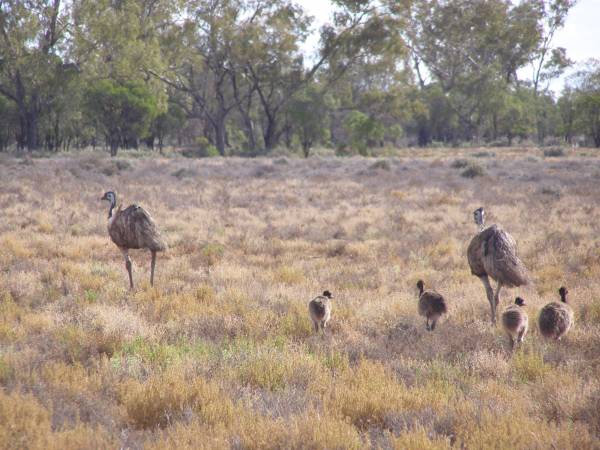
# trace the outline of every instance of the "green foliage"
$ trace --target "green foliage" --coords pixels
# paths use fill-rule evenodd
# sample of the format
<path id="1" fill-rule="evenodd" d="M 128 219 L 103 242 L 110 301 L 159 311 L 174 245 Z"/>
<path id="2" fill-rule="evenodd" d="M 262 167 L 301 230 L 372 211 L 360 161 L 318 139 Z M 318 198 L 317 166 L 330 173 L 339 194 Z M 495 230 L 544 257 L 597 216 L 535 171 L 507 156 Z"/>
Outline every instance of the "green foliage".
<path id="1" fill-rule="evenodd" d="M 500 125 L 499 130 L 501 134 L 507 137 L 511 146 L 514 137 L 525 138 L 534 131 L 534 112 L 532 108 L 532 98 L 527 93 L 523 92 L 507 93 L 504 97 L 499 116 Z"/>
<path id="2" fill-rule="evenodd" d="M 314 143 L 325 143 L 329 137 L 329 111 L 333 102 L 332 98 L 315 85 L 309 85 L 305 90 L 296 96 L 289 106 L 289 114 L 293 127 L 299 138 L 302 148 L 304 156 L 308 157 L 311 149 Z"/>
<path id="3" fill-rule="evenodd" d="M 136 141 L 147 134 L 152 121 L 159 112 L 156 99 L 143 84 L 135 83 L 128 83 L 122 84 L 106 79 L 98 81 L 86 89 L 84 96 L 84 107 L 89 120 L 105 137 L 111 148 L 111 155 L 115 156 L 119 147 L 130 141 Z"/>
<path id="4" fill-rule="evenodd" d="M 201 136 L 196 139 L 196 144 L 198 148 L 197 156 L 202 157 L 215 157 L 220 156 L 218 149 L 213 145 L 212 145 L 206 137 Z"/>
<path id="5" fill-rule="evenodd" d="M 384 134 L 384 129 L 382 124 L 376 120 L 361 112 L 354 110 L 346 118 L 344 122 L 344 126 L 349 135 L 351 147 L 357 150 L 360 155 L 367 156 L 369 147 L 383 140 Z"/>
<path id="6" fill-rule="evenodd" d="M 336 16 L 322 29 L 316 57 L 307 58 L 303 47 L 312 27 L 312 19 L 301 6 L 282 0 L 264 2 L 187 0 L 180 2 L 142 0 L 78 2 L 66 8 L 63 2 L 44 0 L 29 5 L 17 0 L 6 0 L 0 5 L 0 32 L 9 38 L 0 41 L 0 150 L 13 146 L 54 151 L 98 145 L 104 139 L 115 155 L 119 147 L 137 147 L 142 139 L 150 148 L 175 143 L 184 147 L 199 144 L 199 149 L 184 152 L 189 156 L 240 155 L 253 156 L 282 147 L 300 147 L 306 157 L 317 143 L 340 148 L 339 154 L 371 154 L 370 148 L 411 144 L 445 146 L 474 141 L 498 142 L 529 138 L 535 131 L 539 140 L 560 135 L 570 142 L 577 133 L 585 133 L 588 141 L 600 146 L 600 136 L 593 82 L 580 82 L 556 104 L 547 88 L 571 63 L 564 48 L 553 46 L 553 37 L 563 25 L 574 0 L 524 1 L 489 0 L 381 2 L 375 9 L 373 1 L 336 1 Z M 528 65 L 533 75 L 527 80 L 516 80 Z"/>
<path id="7" fill-rule="evenodd" d="M 182 127 L 185 121 L 185 112 L 179 107 L 177 105 L 169 104 L 167 111 L 159 113 L 154 119 L 150 131 L 158 140 L 159 148 L 161 152 L 163 147 L 165 138 L 174 134 Z"/>
<path id="8" fill-rule="evenodd" d="M 586 68 L 576 74 L 573 80 L 576 88 L 575 98 L 574 102 L 577 112 L 576 122 L 579 128 L 596 147 L 600 149 L 600 60 L 590 60 Z"/>

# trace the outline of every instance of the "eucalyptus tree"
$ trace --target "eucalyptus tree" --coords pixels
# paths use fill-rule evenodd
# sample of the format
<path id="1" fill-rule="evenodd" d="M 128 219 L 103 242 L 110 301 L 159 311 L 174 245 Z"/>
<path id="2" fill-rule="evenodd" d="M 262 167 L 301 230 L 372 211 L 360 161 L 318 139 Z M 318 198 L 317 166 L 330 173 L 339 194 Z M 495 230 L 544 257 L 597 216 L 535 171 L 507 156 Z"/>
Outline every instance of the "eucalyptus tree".
<path id="1" fill-rule="evenodd" d="M 64 58 L 67 48 L 67 30 L 70 19 L 71 7 L 70 3 L 59 0 L 1 0 L 0 5 L 0 94 L 13 103 L 17 110 L 19 125 L 16 135 L 18 147 L 33 150 L 40 146 L 39 131 L 41 116 L 49 108 L 52 95 L 51 88 L 56 78 L 60 78 L 70 66 Z"/>
<path id="2" fill-rule="evenodd" d="M 586 62 L 585 66 L 569 79 L 570 87 L 575 90 L 574 97 L 575 108 L 577 112 L 576 117 L 576 122 L 577 126 L 593 144 L 595 147 L 600 148 L 600 60 L 595 59 Z"/>

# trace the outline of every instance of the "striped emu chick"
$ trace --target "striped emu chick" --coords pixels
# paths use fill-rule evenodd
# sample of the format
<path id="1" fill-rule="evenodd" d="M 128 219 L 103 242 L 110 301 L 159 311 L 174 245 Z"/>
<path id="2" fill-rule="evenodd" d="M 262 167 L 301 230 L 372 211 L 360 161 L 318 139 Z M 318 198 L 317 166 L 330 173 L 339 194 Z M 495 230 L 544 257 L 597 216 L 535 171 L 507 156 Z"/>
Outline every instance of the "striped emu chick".
<path id="1" fill-rule="evenodd" d="M 525 303 L 521 297 L 517 297 L 512 305 L 508 306 L 502 315 L 502 323 L 503 327 L 510 339 L 511 349 L 515 349 L 516 345 L 523 341 L 528 330 L 528 316 L 524 309 Z"/>
<path id="2" fill-rule="evenodd" d="M 309 313 L 314 325 L 315 332 L 318 332 L 320 327 L 324 334 L 328 322 L 331 317 L 331 303 L 332 295 L 327 289 L 323 294 L 313 299 L 309 303 Z"/>
<path id="3" fill-rule="evenodd" d="M 125 259 L 125 263 L 129 278 L 130 284 L 130 289 L 134 288 L 132 273 L 132 263 L 128 253 L 130 249 L 148 249 L 151 253 L 151 270 L 150 283 L 153 285 L 154 274 L 156 261 L 156 253 L 167 249 L 167 245 L 162 238 L 160 233 L 155 223 L 148 212 L 138 205 L 131 205 L 122 211 L 120 204 L 115 212 L 116 202 L 116 194 L 111 191 L 107 191 L 101 199 L 110 202 L 108 217 L 108 230 L 110 238 L 120 249 Z"/>
<path id="4" fill-rule="evenodd" d="M 492 325 L 496 324 L 500 290 L 504 287 L 517 287 L 528 284 L 528 277 L 526 268 L 517 255 L 516 243 L 512 236 L 496 225 L 485 228 L 485 212 L 483 208 L 479 208 L 473 212 L 475 221 L 479 228 L 479 232 L 472 239 L 467 250 L 467 257 L 471 272 L 481 280 L 485 288 L 487 298 L 490 304 Z M 495 293 L 490 283 L 490 278 L 496 281 L 497 285 Z"/>
<path id="5" fill-rule="evenodd" d="M 557 340 L 561 339 L 569 330 L 572 326 L 574 321 L 574 316 L 573 311 L 567 302 L 568 289 L 564 286 L 559 289 L 559 293 L 561 302 L 552 302 L 543 307 L 540 313 L 538 321 L 538 325 L 541 333 L 545 338 Z"/>
<path id="6" fill-rule="evenodd" d="M 422 280 L 417 281 L 417 287 L 419 291 L 419 296 L 418 307 L 419 315 L 426 317 L 426 328 L 429 332 L 434 330 L 438 319 L 447 312 L 446 302 L 442 296 L 436 292 L 432 291 L 424 291 L 424 284 Z"/>

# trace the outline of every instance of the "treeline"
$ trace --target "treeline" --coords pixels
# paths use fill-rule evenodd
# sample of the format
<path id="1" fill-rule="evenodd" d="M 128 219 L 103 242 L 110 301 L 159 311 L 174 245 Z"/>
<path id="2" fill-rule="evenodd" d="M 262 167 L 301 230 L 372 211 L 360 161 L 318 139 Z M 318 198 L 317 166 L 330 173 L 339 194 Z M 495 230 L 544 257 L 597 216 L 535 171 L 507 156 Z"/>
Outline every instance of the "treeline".
<path id="1" fill-rule="evenodd" d="M 511 144 L 516 140 L 533 139 L 540 144 L 581 139 L 600 147 L 600 63 L 593 61 L 571 78 L 559 98 L 554 98 L 547 86 L 572 64 L 563 48 L 553 47 L 553 35 L 562 27 L 574 0 L 386 0 L 335 0 L 336 13 L 320 31 L 319 48 L 311 55 L 303 50 L 313 20 L 298 4 L 285 0 L 1 0 L 0 5 L 0 149 L 57 150 L 95 146 L 108 147 L 114 156 L 120 148 L 183 146 L 195 155 L 257 154 L 282 146 L 308 154 L 314 145 L 334 146 L 339 152 L 368 154 L 372 148 L 384 146 L 477 143 Z"/>

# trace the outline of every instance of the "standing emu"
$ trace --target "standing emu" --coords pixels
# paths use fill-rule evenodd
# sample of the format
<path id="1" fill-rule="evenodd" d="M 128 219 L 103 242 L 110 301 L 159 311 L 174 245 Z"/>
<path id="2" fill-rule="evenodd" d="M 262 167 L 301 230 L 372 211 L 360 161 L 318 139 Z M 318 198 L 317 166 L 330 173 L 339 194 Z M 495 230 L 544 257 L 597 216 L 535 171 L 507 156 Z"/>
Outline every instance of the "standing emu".
<path id="1" fill-rule="evenodd" d="M 567 302 L 567 296 L 568 292 L 567 288 L 563 286 L 559 290 L 561 302 L 552 302 L 543 307 L 540 313 L 538 321 L 538 325 L 541 333 L 545 338 L 550 339 L 558 340 L 567 333 L 573 324 L 573 311 Z"/>
<path id="2" fill-rule="evenodd" d="M 496 324 L 497 308 L 499 301 L 499 294 L 502 287 L 519 287 L 528 283 L 526 268 L 517 255 L 515 239 L 495 224 L 484 229 L 485 213 L 483 208 L 478 208 L 474 213 L 475 222 L 479 227 L 479 232 L 470 242 L 467 252 L 468 261 L 472 274 L 480 278 L 485 288 L 487 297 L 491 307 L 491 314 L 492 324 Z M 490 283 L 489 277 L 498 282 L 495 295 Z"/>
<path id="3" fill-rule="evenodd" d="M 332 295 L 327 289 L 322 295 L 318 296 L 309 302 L 309 313 L 314 325 L 315 330 L 318 334 L 319 328 L 324 332 L 331 315 L 331 303 Z"/>
<path id="4" fill-rule="evenodd" d="M 436 292 L 432 291 L 424 291 L 424 284 L 422 280 L 417 281 L 417 287 L 419 291 L 418 311 L 420 315 L 426 317 L 426 328 L 429 332 L 434 330 L 438 319 L 447 312 L 446 302 L 442 296 Z"/>
<path id="5" fill-rule="evenodd" d="M 504 329 L 509 337 L 512 351 L 514 350 L 517 344 L 519 344 L 523 341 L 528 330 L 528 314 L 524 311 L 525 301 L 520 297 L 516 297 L 514 304 L 508 306 L 502 315 L 502 324 Z"/>
<path id="6" fill-rule="evenodd" d="M 107 191 L 101 199 L 109 201 L 110 205 L 108 216 L 108 231 L 112 241 L 117 245 L 123 254 L 130 281 L 130 289 L 134 288 L 132 273 L 132 263 L 128 253 L 130 249 L 149 249 L 151 253 L 151 273 L 150 282 L 153 287 L 154 272 L 157 252 L 166 250 L 167 246 L 162 238 L 156 225 L 148 212 L 138 205 L 130 205 L 123 211 L 120 205 L 117 210 L 113 212 L 116 205 L 116 194 L 111 191 Z"/>

